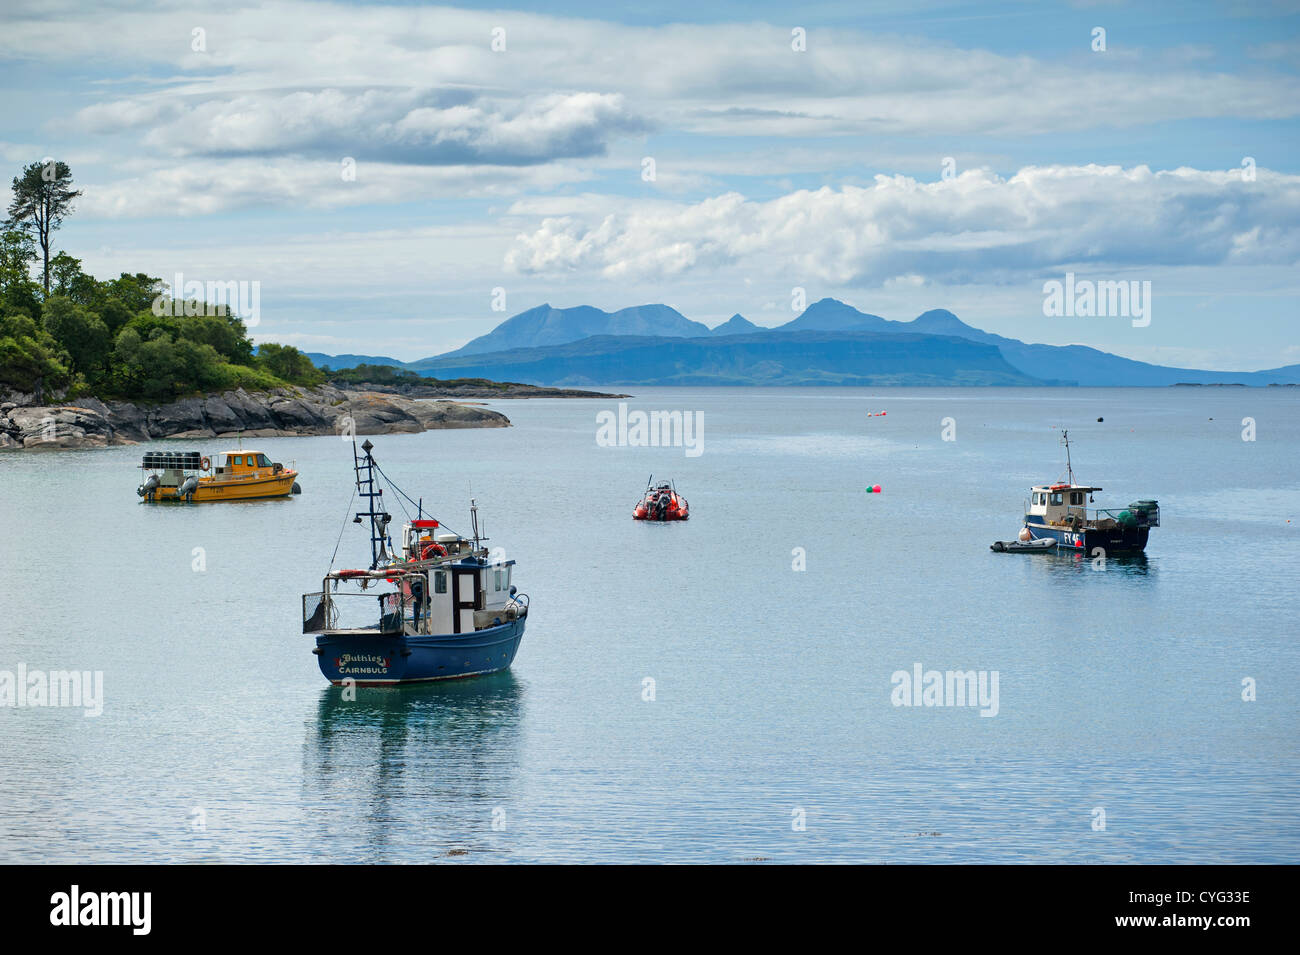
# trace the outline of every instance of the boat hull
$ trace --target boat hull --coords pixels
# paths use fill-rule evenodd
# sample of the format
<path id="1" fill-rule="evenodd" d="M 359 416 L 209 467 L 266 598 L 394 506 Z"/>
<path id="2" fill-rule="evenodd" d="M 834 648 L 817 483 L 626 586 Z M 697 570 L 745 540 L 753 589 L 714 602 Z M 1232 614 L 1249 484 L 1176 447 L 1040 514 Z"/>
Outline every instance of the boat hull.
<path id="1" fill-rule="evenodd" d="M 1054 539 L 1062 550 L 1072 550 L 1094 557 L 1098 548 L 1106 555 L 1143 552 L 1148 541 L 1150 528 L 1146 526 L 1125 527 L 1121 526 L 1105 530 L 1092 528 L 1076 531 L 1061 527 L 1032 523 L 1026 523 L 1034 540 Z"/>
<path id="2" fill-rule="evenodd" d="M 526 616 L 491 627 L 462 634 L 415 635 L 368 633 L 324 634 L 318 636 L 315 651 L 321 672 L 332 684 L 339 685 L 348 679 L 361 686 L 386 686 L 462 678 L 501 671 L 510 667 L 517 652 L 525 630 Z"/>
<path id="3" fill-rule="evenodd" d="M 689 513 L 685 511 L 680 512 L 674 511 L 670 512 L 667 516 L 660 518 L 647 513 L 643 508 L 637 508 L 634 512 L 634 520 L 661 523 L 676 521 L 683 521 L 689 519 Z"/>
<path id="4" fill-rule="evenodd" d="M 289 472 L 281 475 L 245 480 L 217 481 L 201 481 L 192 498 L 193 503 L 201 503 L 282 497 L 291 495 L 298 472 Z M 175 487 L 158 487 L 152 499 L 156 502 L 175 502 L 181 500 Z"/>

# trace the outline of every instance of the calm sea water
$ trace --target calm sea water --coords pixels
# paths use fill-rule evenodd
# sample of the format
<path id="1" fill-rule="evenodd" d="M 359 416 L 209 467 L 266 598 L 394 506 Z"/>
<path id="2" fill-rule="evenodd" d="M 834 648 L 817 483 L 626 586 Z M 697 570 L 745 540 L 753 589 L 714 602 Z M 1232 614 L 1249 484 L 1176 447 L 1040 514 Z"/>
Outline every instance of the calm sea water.
<path id="1" fill-rule="evenodd" d="M 1300 862 L 1299 715 L 1300 395 L 1281 389 L 1022 390 L 641 390 L 628 406 L 703 414 L 703 450 L 597 447 L 595 414 L 616 401 L 501 401 L 513 429 L 378 436 L 375 455 L 388 473 L 457 530 L 468 528 L 468 498 L 477 497 L 489 536 L 520 564 L 515 577 L 534 607 L 516 664 L 507 674 L 416 689 L 360 690 L 354 702 L 323 682 L 300 626 L 300 593 L 318 588 L 342 528 L 339 566 L 365 566 L 364 531 L 345 521 L 351 492 L 350 447 L 333 437 L 246 441 L 301 470 L 302 496 L 274 502 L 156 508 L 137 504 L 139 447 L 0 456 L 0 668 L 102 670 L 105 710 L 0 708 L 0 862 L 529 862 L 533 861 Z M 1058 426 L 1070 427 L 1077 476 L 1104 487 L 1098 507 L 1158 497 L 1164 518 L 1142 561 L 992 554 L 988 543 L 1015 536 L 1027 487 L 1063 472 Z M 997 716 L 970 707 L 895 707 L 891 674 L 922 668 L 998 672 Z M 648 527 L 629 518 L 649 474 L 674 478 L 693 508 L 690 523 Z M 1256 421 L 1256 441 L 1241 440 L 1245 417 Z M 954 419 L 956 441 L 942 441 L 943 418 Z M 218 451 L 217 442 L 160 443 Z M 1254 702 L 1241 699 L 1246 678 L 1257 683 Z"/>

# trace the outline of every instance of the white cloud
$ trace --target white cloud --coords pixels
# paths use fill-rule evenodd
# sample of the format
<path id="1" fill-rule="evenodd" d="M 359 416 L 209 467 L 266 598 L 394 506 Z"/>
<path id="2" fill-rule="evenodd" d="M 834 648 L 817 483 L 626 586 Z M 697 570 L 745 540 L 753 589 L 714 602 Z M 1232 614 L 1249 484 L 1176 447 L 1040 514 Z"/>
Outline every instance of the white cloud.
<path id="1" fill-rule="evenodd" d="M 373 204 L 398 204 L 441 198 L 512 197 L 531 189 L 549 189 L 583 181 L 590 174 L 570 166 L 557 164 L 525 167 L 473 165 L 422 166 L 357 161 L 355 181 L 344 180 L 342 160 L 312 160 L 276 157 L 264 159 L 245 158 L 229 160 L 190 159 L 172 164 L 140 159 L 124 169 L 117 178 L 87 186 L 78 204 L 78 214 L 86 219 L 202 216 L 234 210 L 289 206 L 302 210 L 326 210 Z"/>
<path id="2" fill-rule="evenodd" d="M 1260 170 L 1256 182 L 1243 182 L 1239 171 L 1167 170 L 1092 165 L 1028 167 L 1005 179 L 985 170 L 970 170 L 949 181 L 922 182 L 905 176 L 877 176 L 873 186 L 801 190 L 761 203 L 731 192 L 691 204 L 660 204 L 594 216 L 589 197 L 574 214 L 549 216 L 518 238 L 506 257 L 507 266 L 520 273 L 597 275 L 609 279 L 676 276 L 698 269 L 739 268 L 840 285 L 876 285 L 909 274 L 951 285 L 1011 281 L 1074 264 L 1120 264 L 1129 269 L 1165 265 L 1292 264 L 1300 260 L 1300 177 Z"/>
<path id="3" fill-rule="evenodd" d="M 73 120 L 89 133 L 104 134 L 141 132 L 140 145 L 150 154 L 222 156 L 287 154 L 336 157 L 342 156 L 433 165 L 480 163 L 496 165 L 534 164 L 559 159 L 603 154 L 610 136 L 643 132 L 646 122 L 630 114 L 620 94 L 581 93 L 528 96 L 516 101 L 495 101 L 467 91 L 423 91 L 390 88 L 356 90 L 326 89 L 311 91 L 242 93 L 224 98 L 178 98 L 164 94 L 100 103 L 81 110 Z"/>
<path id="4" fill-rule="evenodd" d="M 58 15 L 15 17 L 0 37 L 0 54 L 13 60 L 75 62 L 81 67 L 152 64 L 190 77 L 171 92 L 225 102 L 210 109 L 235 121 L 236 130 L 266 137 L 284 113 L 267 93 L 362 89 L 471 90 L 503 100 L 519 100 L 539 90 L 625 95 L 631 112 L 695 132 L 792 136 L 835 133 L 1026 134 L 1131 125 L 1198 117 L 1290 118 L 1300 113 L 1300 79 L 1285 73 L 1237 76 L 1142 61 L 1127 63 L 1085 54 L 1065 63 L 961 48 L 937 42 L 877 35 L 840 26 L 809 30 L 807 52 L 791 51 L 789 27 L 763 23 L 636 26 L 501 10 L 286 2 L 200 10 L 183 7 L 80 11 L 77 31 L 66 30 Z M 443 131 L 454 118 L 433 116 L 409 124 L 420 132 Z M 526 138 L 535 126 L 527 117 L 502 133 Z M 506 30 L 507 51 L 491 51 L 491 30 Z M 191 50 L 191 31 L 205 29 L 206 52 Z M 356 102 L 337 106 L 345 114 Z"/>

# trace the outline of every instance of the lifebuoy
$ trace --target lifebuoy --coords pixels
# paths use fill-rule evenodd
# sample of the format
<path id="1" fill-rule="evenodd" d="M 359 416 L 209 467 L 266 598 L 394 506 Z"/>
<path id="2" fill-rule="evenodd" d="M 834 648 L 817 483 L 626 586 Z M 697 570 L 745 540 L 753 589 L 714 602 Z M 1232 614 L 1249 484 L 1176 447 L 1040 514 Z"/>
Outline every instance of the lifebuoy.
<path id="1" fill-rule="evenodd" d="M 365 576 L 368 571 L 362 570 L 348 569 L 350 570 L 340 570 L 337 575 L 342 578 L 353 578 Z"/>
<path id="2" fill-rule="evenodd" d="M 426 560 L 430 559 L 431 555 L 440 556 L 446 556 L 448 552 L 446 548 L 442 545 L 437 543 L 431 543 L 424 546 L 421 551 L 421 560 Z"/>
<path id="3" fill-rule="evenodd" d="M 210 460 L 208 456 L 203 456 L 200 461 L 201 469 L 206 471 L 210 469 Z"/>

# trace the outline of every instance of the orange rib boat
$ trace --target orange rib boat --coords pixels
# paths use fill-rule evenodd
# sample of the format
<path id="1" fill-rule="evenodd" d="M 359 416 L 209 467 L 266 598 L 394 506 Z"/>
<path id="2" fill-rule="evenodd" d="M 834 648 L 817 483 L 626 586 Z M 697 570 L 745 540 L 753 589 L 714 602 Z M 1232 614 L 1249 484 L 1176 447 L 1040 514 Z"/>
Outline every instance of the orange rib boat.
<path id="1" fill-rule="evenodd" d="M 634 520 L 667 521 L 687 520 L 689 516 L 689 503 L 677 493 L 671 481 L 654 486 L 651 482 L 642 499 L 634 509 Z"/>

